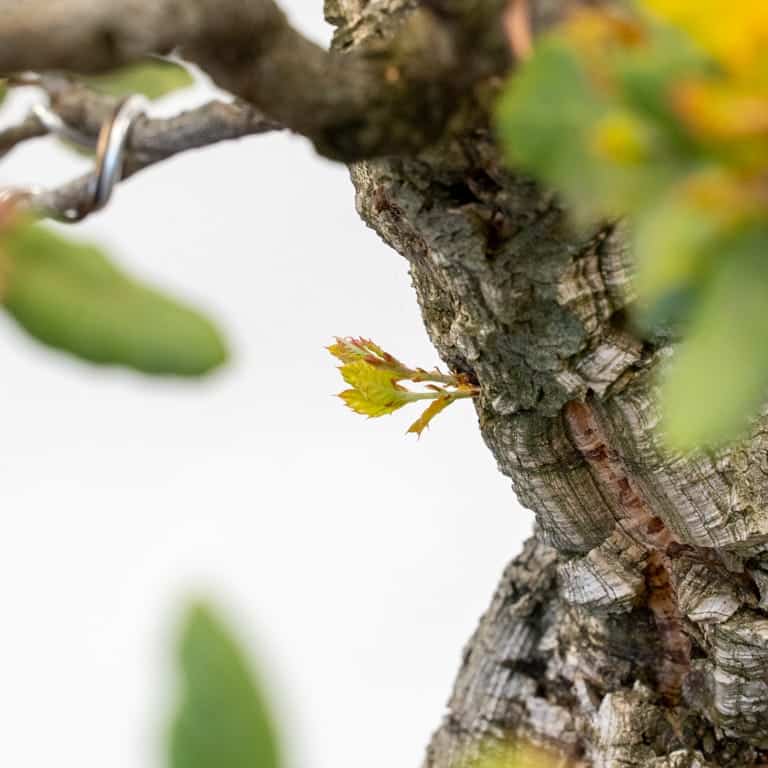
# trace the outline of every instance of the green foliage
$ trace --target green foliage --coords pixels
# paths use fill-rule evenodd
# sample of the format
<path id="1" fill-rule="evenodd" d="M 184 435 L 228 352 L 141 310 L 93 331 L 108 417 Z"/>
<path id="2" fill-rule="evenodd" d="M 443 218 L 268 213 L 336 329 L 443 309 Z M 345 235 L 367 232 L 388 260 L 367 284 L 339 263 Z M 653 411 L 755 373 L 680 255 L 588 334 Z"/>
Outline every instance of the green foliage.
<path id="1" fill-rule="evenodd" d="M 106 94 L 119 98 L 138 93 L 150 99 L 157 99 L 194 84 L 194 79 L 186 68 L 175 62 L 157 58 L 149 58 L 104 74 L 88 76 L 82 76 L 78 78 L 94 89 Z"/>
<path id="2" fill-rule="evenodd" d="M 196 604 L 190 609 L 184 623 L 179 653 L 179 659 L 183 680 L 182 702 L 172 728 L 170 748 L 170 768 L 279 768 L 281 762 L 278 743 L 271 714 L 261 687 L 238 644 L 217 616 L 206 605 Z"/>
<path id="3" fill-rule="evenodd" d="M 2 298 L 6 309 L 25 330 L 44 343 L 96 363 L 124 365 L 146 373 L 197 376 L 208 372 L 226 361 L 226 348 L 218 331 L 200 314 L 129 278 L 109 262 L 105 255 L 96 247 L 67 240 L 50 230 L 36 224 L 21 222 L 0 234 L 0 247 L 6 279 Z"/>
<path id="4" fill-rule="evenodd" d="M 734 4 L 719 0 L 637 0 L 634 13 L 593 10 L 579 11 L 539 45 L 530 60 L 512 77 L 498 106 L 497 129 L 509 162 L 562 191 L 579 225 L 605 217 L 627 216 L 633 231 L 634 256 L 637 265 L 635 321 L 654 338 L 679 333 L 689 338 L 669 370 L 662 390 L 665 434 L 675 448 L 688 449 L 734 439 L 768 396 L 768 356 L 758 350 L 768 344 L 768 326 L 757 317 L 757 306 L 768 303 L 768 281 L 755 253 L 768 250 L 768 200 L 764 181 L 768 174 L 768 50 L 763 43 L 768 30 L 768 4 Z"/>
<path id="5" fill-rule="evenodd" d="M 693 311 L 689 333 L 665 375 L 663 385 L 666 424 L 673 446 L 682 448 L 718 442 L 722 435 L 737 435 L 747 427 L 748 417 L 759 409 L 768 394 L 768 312 L 765 307 L 768 294 L 768 260 L 766 256 L 768 228 L 748 228 L 717 242 L 716 248 L 722 251 L 722 258 L 716 259 L 707 289 Z"/>
<path id="6" fill-rule="evenodd" d="M 350 409 L 359 414 L 372 418 L 390 414 L 407 404 L 421 400 L 431 400 L 430 404 L 419 418 L 409 427 L 408 432 L 420 435 L 435 416 L 456 400 L 476 395 L 478 391 L 465 376 L 410 368 L 369 340 L 362 338 L 337 338 L 336 343 L 326 349 L 343 364 L 338 369 L 344 380 L 351 387 L 338 395 Z M 417 392 L 407 389 L 398 383 L 404 380 L 419 383 L 426 383 L 426 391 Z"/>
<path id="7" fill-rule="evenodd" d="M 600 169 L 583 151 L 594 116 L 602 110 L 578 58 L 574 52 L 552 39 L 542 43 L 530 63 L 511 81 L 499 105 L 499 124 L 510 161 L 548 179 L 557 179 L 565 191 L 570 192 L 577 200 L 579 187 L 593 188 Z"/>

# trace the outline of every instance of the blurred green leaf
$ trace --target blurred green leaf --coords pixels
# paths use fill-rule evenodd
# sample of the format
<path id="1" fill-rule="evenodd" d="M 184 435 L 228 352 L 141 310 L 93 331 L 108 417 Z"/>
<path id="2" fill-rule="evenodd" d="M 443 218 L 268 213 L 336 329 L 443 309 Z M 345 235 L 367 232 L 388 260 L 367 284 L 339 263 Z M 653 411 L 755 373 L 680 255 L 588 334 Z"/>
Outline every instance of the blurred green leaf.
<path id="1" fill-rule="evenodd" d="M 637 267 L 636 282 L 639 312 L 638 319 L 642 328 L 656 330 L 660 326 L 678 325 L 682 322 L 693 303 L 698 286 L 708 273 L 714 255 L 711 247 L 713 240 L 721 234 L 722 224 L 718 218 L 688 202 L 683 195 L 675 193 L 660 200 L 653 206 L 638 212 L 634 222 L 634 251 Z"/>
<path id="2" fill-rule="evenodd" d="M 7 95 L 8 89 L 6 84 L 4 80 L 0 79 L 0 104 L 1 106 Z"/>
<path id="3" fill-rule="evenodd" d="M 180 653 L 180 663 L 183 676 L 183 700 L 172 730 L 170 768 L 278 768 L 280 761 L 278 745 L 272 719 L 263 692 L 248 665 L 241 649 L 225 627 L 206 605 L 198 604 L 191 608 L 184 624 Z"/>
<path id="4" fill-rule="evenodd" d="M 97 247 L 70 241 L 37 224 L 21 223 L 0 236 L 0 252 L 5 257 L 8 276 L 3 296 L 4 306 L 23 328 L 44 343 L 97 363 L 123 365 L 151 374 L 201 375 L 222 364 L 227 355 L 223 340 L 212 324 L 198 313 L 127 277 L 113 265 Z"/>
<path id="5" fill-rule="evenodd" d="M 78 78 L 96 90 L 118 98 L 138 93 L 150 99 L 157 99 L 170 93 L 194 85 L 194 78 L 188 70 L 178 63 L 161 59 L 149 58 L 107 73 L 93 76 L 82 76 Z"/>
<path id="6" fill-rule="evenodd" d="M 707 73 L 712 69 L 711 64 L 692 43 L 689 37 L 677 30 L 665 27 L 656 27 L 649 31 L 651 38 L 648 44 L 638 48 L 623 48 L 615 60 L 616 73 L 619 87 L 617 94 L 625 105 L 653 122 L 670 146 L 670 157 L 679 163 L 695 153 L 694 144 L 680 122 L 673 108 L 669 89 L 680 80 Z"/>
<path id="7" fill-rule="evenodd" d="M 542 42 L 529 62 L 510 80 L 498 105 L 496 124 L 505 152 L 510 163 L 534 173 L 568 193 L 575 193 L 580 189 L 589 188 L 597 170 L 595 164 L 585 151 L 589 130 L 603 110 L 577 56 L 555 38 Z"/>
<path id="8" fill-rule="evenodd" d="M 565 40 L 553 36 L 539 45 L 532 57 L 519 72 L 512 76 L 498 105 L 496 127 L 508 160 L 512 165 L 527 171 L 564 193 L 577 223 L 585 223 L 591 219 L 621 215 L 652 200 L 677 171 L 665 154 L 666 148 L 655 124 L 639 113 L 618 103 L 611 103 L 594 87 L 583 62 Z"/>
<path id="9" fill-rule="evenodd" d="M 682 450 L 692 449 L 704 445 L 715 446 L 739 437 L 768 396 L 768 286 L 768 231 L 764 227 L 743 230 L 717 242 L 718 258 L 711 278 L 690 319 L 688 336 L 679 348 L 664 376 L 662 394 L 665 434 L 671 447 Z"/>

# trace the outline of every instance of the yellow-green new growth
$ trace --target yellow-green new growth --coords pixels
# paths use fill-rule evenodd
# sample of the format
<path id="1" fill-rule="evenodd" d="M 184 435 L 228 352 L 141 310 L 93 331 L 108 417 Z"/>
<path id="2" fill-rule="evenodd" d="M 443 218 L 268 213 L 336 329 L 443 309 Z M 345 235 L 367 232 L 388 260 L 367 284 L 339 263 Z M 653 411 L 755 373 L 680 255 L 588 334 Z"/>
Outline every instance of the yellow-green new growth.
<path id="1" fill-rule="evenodd" d="M 338 395 L 352 411 L 371 418 L 391 414 L 408 403 L 423 400 L 431 400 L 430 404 L 422 414 L 409 428 L 408 432 L 420 435 L 435 416 L 456 400 L 475 396 L 479 391 L 464 374 L 445 374 L 436 369 L 432 371 L 409 367 L 371 341 L 363 338 L 336 337 L 336 343 L 328 347 L 328 351 L 343 364 L 338 368 L 344 380 L 351 387 Z M 424 384 L 426 391 L 414 391 L 400 385 L 401 380 Z"/>

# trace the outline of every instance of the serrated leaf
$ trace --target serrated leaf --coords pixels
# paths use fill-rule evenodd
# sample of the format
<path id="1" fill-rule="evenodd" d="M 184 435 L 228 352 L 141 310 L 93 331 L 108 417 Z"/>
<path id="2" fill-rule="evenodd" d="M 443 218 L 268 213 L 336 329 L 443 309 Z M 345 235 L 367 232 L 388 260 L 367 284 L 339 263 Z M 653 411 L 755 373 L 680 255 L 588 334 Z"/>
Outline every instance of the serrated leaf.
<path id="1" fill-rule="evenodd" d="M 19 324 L 33 336 L 44 343 L 95 363 L 124 365 L 146 373 L 197 376 L 210 371 L 226 361 L 227 353 L 221 335 L 208 320 L 195 311 L 128 277 L 115 267 L 97 247 L 68 240 L 40 225 L 23 223 L 0 236 L 0 248 L 7 262 L 8 280 L 3 296 L 4 306 Z"/>
<path id="2" fill-rule="evenodd" d="M 711 280 L 691 318 L 689 335 L 679 348 L 663 379 L 662 402 L 666 437 L 671 447 L 682 450 L 718 445 L 738 437 L 768 396 L 768 273 L 768 261 L 765 256 L 768 245 L 768 229 L 742 230 L 718 246 L 720 256 Z"/>
<path id="3" fill-rule="evenodd" d="M 388 358 L 394 359 L 381 348 L 369 339 L 348 337 L 336 337 L 336 343 L 326 348 L 331 354 L 344 363 L 349 363 L 366 358 L 386 360 Z"/>
<path id="4" fill-rule="evenodd" d="M 374 366 L 363 360 L 358 360 L 340 367 L 340 372 L 345 381 L 371 403 L 377 405 L 388 406 L 397 402 L 405 402 L 407 391 L 397 384 L 391 372 Z"/>
<path id="5" fill-rule="evenodd" d="M 452 400 L 449 395 L 433 400 L 418 419 L 408 428 L 408 433 L 414 433 L 420 436 L 424 429 L 429 425 L 433 418 L 451 404 Z"/>
<path id="6" fill-rule="evenodd" d="M 179 659 L 183 680 L 182 702 L 172 728 L 170 743 L 170 768 L 279 768 L 280 754 L 272 716 L 263 690 L 249 665 L 241 648 L 217 616 L 206 605 L 198 604 L 191 608 L 184 623 Z"/>
<path id="7" fill-rule="evenodd" d="M 395 379 L 409 378 L 414 372 L 389 353 L 385 352 L 381 347 L 369 339 L 361 337 L 357 338 L 351 337 L 336 337 L 336 343 L 326 348 L 333 356 L 345 363 L 351 363 L 362 360 L 373 366 L 383 370 L 387 370 Z"/>
<path id="8" fill-rule="evenodd" d="M 359 414 L 374 418 L 390 414 L 397 410 L 405 405 L 405 401 L 393 401 L 387 404 L 376 403 L 369 400 L 359 391 L 355 389 L 348 389 L 338 395 L 350 409 Z"/>
<path id="9" fill-rule="evenodd" d="M 194 85 L 194 78 L 185 67 L 175 62 L 161 59 L 150 58 L 100 75 L 84 76 L 78 78 L 94 89 L 112 96 L 120 98 L 136 93 L 141 94 L 150 99 L 158 99 L 172 92 Z"/>

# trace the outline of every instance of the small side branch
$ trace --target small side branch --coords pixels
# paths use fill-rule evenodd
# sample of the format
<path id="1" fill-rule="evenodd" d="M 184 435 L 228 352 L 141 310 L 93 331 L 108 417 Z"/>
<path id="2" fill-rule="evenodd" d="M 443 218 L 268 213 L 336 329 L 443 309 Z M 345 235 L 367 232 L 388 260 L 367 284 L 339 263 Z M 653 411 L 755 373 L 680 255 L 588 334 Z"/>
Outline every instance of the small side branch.
<path id="1" fill-rule="evenodd" d="M 35 115 L 30 115 L 21 122 L 4 129 L 0 130 L 0 158 L 20 144 L 28 140 L 44 136 L 48 133 L 47 129 Z"/>
<path id="2" fill-rule="evenodd" d="M 249 105 L 239 102 L 233 104 L 215 101 L 170 118 L 137 118 L 129 136 L 122 177 L 126 178 L 148 167 L 180 153 L 227 141 L 278 130 L 282 127 L 266 117 Z M 49 79 L 44 82 L 54 110 L 61 119 L 80 134 L 95 141 L 103 122 L 113 111 L 117 101 L 71 83 L 66 87 L 60 82 Z M 73 218 L 70 213 L 89 209 L 88 203 L 93 194 L 94 176 L 87 174 L 54 190 L 36 190 L 27 203 L 48 215 L 64 219 Z M 31 134 L 44 135 L 47 128 L 33 115 L 25 124 L 26 128 L 16 127 L 14 135 Z"/>

